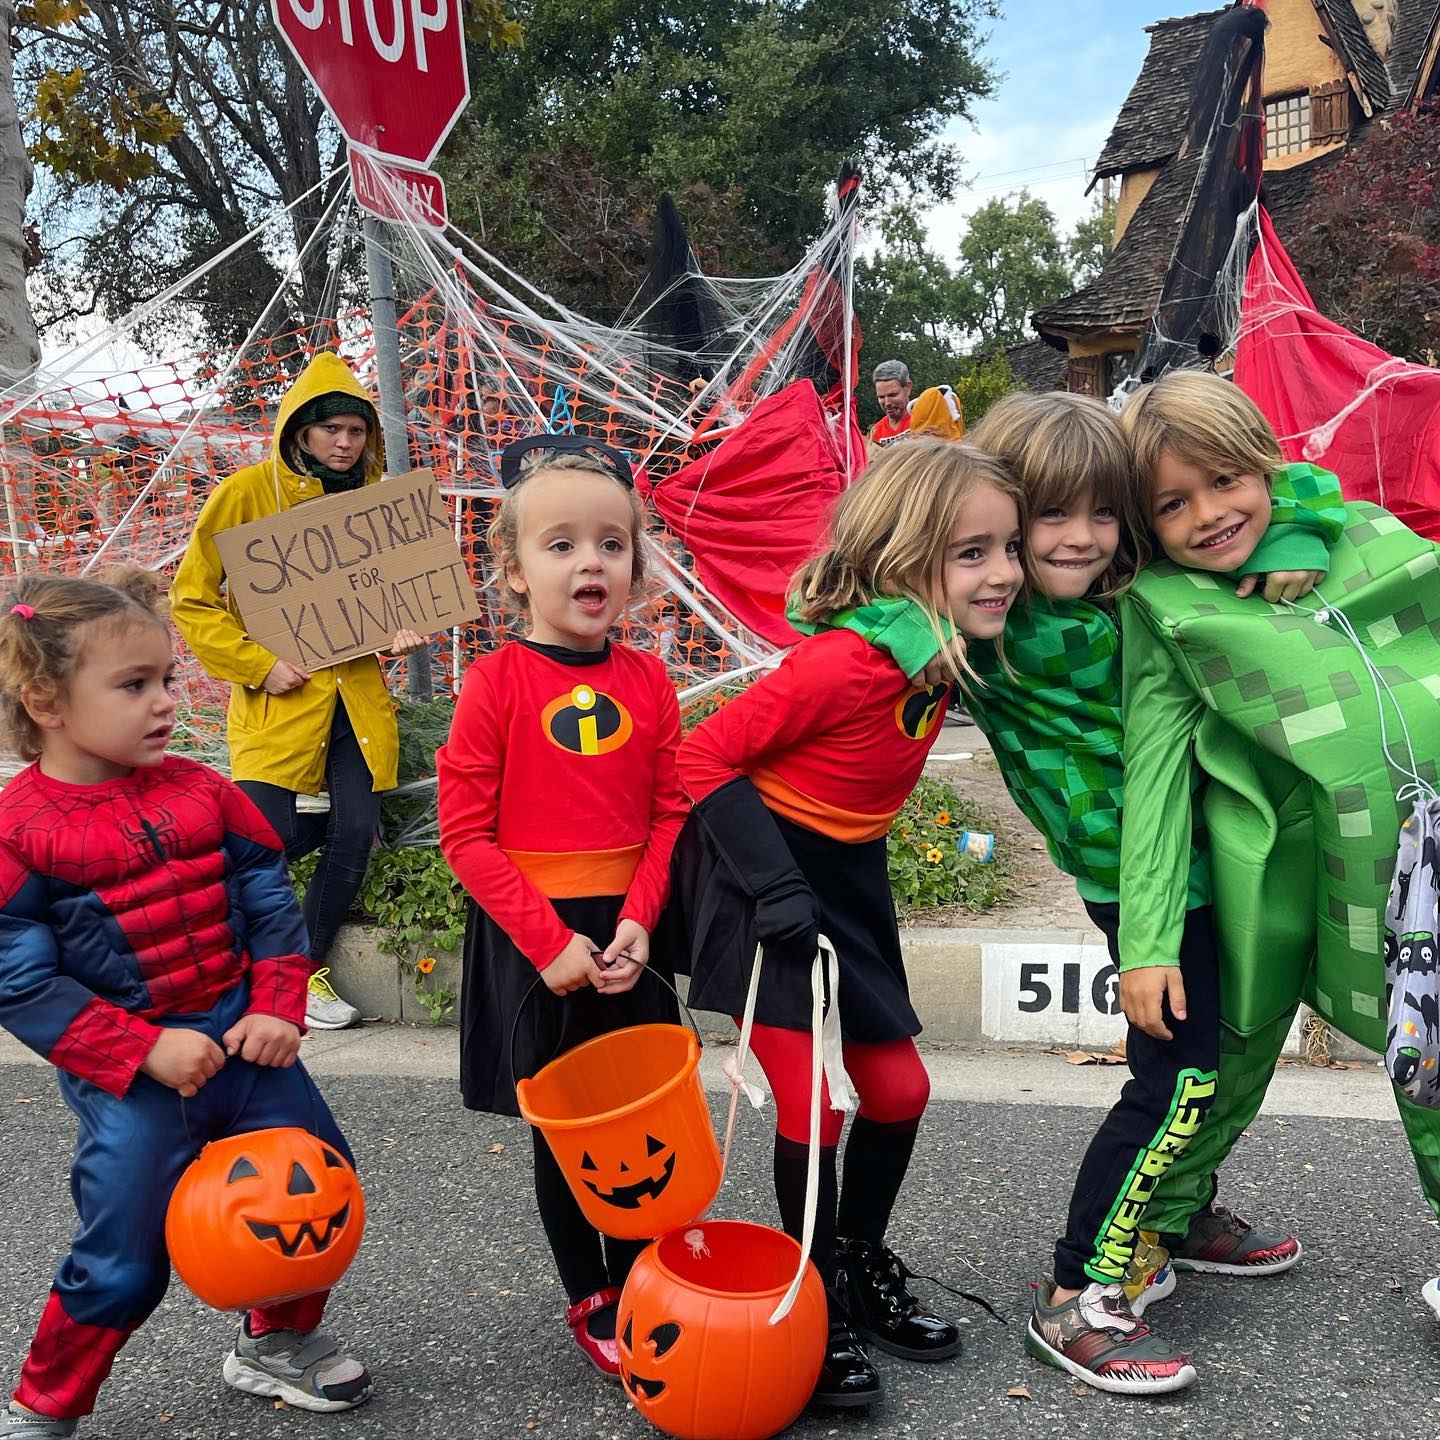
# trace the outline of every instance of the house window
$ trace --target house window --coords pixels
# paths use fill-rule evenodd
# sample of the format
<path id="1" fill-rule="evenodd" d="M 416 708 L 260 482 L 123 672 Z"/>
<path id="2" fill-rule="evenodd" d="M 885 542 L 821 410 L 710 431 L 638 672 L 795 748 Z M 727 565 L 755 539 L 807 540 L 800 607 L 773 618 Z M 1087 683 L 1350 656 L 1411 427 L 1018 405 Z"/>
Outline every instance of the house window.
<path id="1" fill-rule="evenodd" d="M 1300 153 L 1310 147 L 1310 96 L 1308 92 L 1296 93 L 1266 102 L 1266 157 L 1272 157 Z"/>

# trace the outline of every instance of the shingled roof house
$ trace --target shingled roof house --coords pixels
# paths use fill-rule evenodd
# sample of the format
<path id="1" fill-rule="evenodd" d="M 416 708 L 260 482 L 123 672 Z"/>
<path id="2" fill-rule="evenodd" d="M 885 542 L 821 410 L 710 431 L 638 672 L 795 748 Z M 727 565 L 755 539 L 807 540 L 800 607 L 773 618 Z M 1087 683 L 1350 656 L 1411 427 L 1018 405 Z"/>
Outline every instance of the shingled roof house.
<path id="1" fill-rule="evenodd" d="M 1149 25 L 1150 49 L 1097 163 L 1092 183 L 1119 181 L 1115 247 L 1099 277 L 1085 289 L 1036 311 L 1031 323 L 1042 339 L 1009 351 L 1013 369 L 1030 388 L 1063 388 L 1103 396 L 1124 378 L 1158 298 L 1194 172 L 1194 157 L 1178 156 L 1189 102 L 1190 80 L 1211 28 L 1223 11 L 1219 9 Z M 1350 146 L 1364 143 L 1368 127 L 1400 109 L 1440 99 L 1440 0 L 1269 0 L 1264 72 L 1266 127 L 1264 198 L 1282 241 L 1286 241 L 1306 203 L 1315 177 Z"/>

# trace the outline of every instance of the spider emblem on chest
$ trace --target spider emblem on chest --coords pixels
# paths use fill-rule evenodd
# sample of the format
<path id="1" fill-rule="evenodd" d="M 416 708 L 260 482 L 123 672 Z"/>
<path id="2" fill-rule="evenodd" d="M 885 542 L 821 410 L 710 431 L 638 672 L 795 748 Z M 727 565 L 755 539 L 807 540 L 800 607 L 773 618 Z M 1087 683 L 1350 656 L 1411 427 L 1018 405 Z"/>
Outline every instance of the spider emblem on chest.
<path id="1" fill-rule="evenodd" d="M 125 828 L 124 832 L 142 858 L 150 851 L 159 863 L 164 864 L 178 851 L 180 835 L 176 819 L 169 810 L 162 807 L 156 811 L 154 819 L 137 815 L 135 825 Z"/>

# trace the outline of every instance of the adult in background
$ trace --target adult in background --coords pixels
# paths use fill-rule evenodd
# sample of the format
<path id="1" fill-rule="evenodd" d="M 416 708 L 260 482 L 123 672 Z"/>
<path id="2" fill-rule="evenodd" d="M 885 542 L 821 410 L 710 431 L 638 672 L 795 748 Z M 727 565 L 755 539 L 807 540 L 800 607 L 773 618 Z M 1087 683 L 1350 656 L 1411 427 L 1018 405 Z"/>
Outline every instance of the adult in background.
<path id="1" fill-rule="evenodd" d="M 911 422 L 910 405 L 913 383 L 907 366 L 899 360 L 887 360 L 877 365 L 872 374 L 877 400 L 883 411 L 881 418 L 867 432 L 867 441 L 872 448 L 884 448 L 909 431 Z"/>
<path id="2" fill-rule="evenodd" d="M 339 356 L 324 351 L 307 366 L 281 402 L 270 456 L 221 480 L 203 506 L 171 589 L 173 620 L 209 675 L 232 684 L 227 717 L 231 774 L 279 834 L 289 862 L 318 849 L 321 855 L 302 904 L 315 971 L 309 983 L 305 1024 L 312 1029 L 340 1029 L 356 1023 L 360 1012 L 335 993 L 323 963 L 362 883 L 379 818 L 381 792 L 396 786 L 399 745 L 395 709 L 377 657 L 364 655 L 310 673 L 273 654 L 248 636 L 233 597 L 224 594 L 225 570 L 214 542 L 215 534 L 319 497 L 358 489 L 383 477 L 383 460 L 377 412 L 365 388 Z M 330 800 L 328 813 L 298 813 L 297 796 L 318 794 L 323 783 Z M 393 638 L 395 654 L 422 648 L 426 638 L 404 629 Z"/>

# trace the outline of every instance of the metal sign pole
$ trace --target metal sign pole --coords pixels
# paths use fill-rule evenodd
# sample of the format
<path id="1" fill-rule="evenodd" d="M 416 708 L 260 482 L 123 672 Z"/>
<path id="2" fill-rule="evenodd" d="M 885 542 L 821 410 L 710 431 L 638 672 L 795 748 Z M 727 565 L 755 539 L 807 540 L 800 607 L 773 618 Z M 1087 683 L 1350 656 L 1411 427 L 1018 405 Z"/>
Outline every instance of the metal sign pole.
<path id="1" fill-rule="evenodd" d="M 363 229 L 378 377 L 381 425 L 386 458 L 386 474 L 402 475 L 411 468 L 394 294 L 393 269 L 383 222 L 368 214 L 364 216 Z M 410 695 L 417 699 L 429 699 L 433 694 L 429 648 L 410 653 L 406 658 Z"/>

